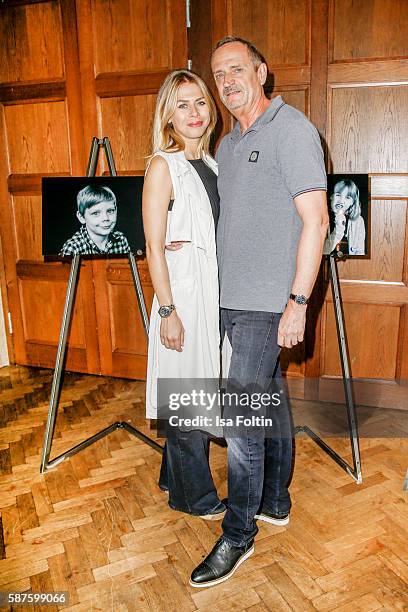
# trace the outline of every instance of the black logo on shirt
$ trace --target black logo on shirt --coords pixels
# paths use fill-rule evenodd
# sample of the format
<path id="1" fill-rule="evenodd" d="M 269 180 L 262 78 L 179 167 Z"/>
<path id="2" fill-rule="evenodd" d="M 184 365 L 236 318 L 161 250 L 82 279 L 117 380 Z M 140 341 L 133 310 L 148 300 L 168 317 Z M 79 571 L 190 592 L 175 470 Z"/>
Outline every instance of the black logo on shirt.
<path id="1" fill-rule="evenodd" d="M 259 155 L 259 151 L 252 151 L 249 157 L 249 162 L 257 163 Z"/>

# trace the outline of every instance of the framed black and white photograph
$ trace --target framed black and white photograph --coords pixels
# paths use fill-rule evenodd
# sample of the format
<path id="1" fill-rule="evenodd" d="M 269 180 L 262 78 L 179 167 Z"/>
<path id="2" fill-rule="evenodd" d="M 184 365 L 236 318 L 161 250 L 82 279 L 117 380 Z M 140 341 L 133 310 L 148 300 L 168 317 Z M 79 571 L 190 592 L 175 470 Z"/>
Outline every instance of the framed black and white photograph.
<path id="1" fill-rule="evenodd" d="M 55 257 L 55 256 L 68 257 L 78 254 L 86 256 L 124 256 L 131 252 L 141 255 L 145 248 L 145 244 L 142 220 L 142 202 L 143 176 L 100 176 L 98 177 L 43 177 L 42 182 L 42 251 L 44 256 Z"/>
<path id="2" fill-rule="evenodd" d="M 337 251 L 340 256 L 370 258 L 370 207 L 369 178 L 367 174 L 329 174 L 328 179 L 327 199 L 330 219 L 330 227 L 324 247 L 324 254 L 329 254 Z"/>

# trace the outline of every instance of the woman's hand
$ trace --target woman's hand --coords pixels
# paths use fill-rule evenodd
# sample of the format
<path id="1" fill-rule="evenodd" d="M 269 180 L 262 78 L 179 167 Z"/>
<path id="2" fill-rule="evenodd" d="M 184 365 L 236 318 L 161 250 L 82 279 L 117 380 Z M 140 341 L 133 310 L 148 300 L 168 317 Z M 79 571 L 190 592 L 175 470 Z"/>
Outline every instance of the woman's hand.
<path id="1" fill-rule="evenodd" d="M 160 334 L 161 343 L 165 345 L 166 348 L 182 352 L 184 341 L 184 329 L 181 321 L 175 309 L 168 317 L 161 319 Z"/>

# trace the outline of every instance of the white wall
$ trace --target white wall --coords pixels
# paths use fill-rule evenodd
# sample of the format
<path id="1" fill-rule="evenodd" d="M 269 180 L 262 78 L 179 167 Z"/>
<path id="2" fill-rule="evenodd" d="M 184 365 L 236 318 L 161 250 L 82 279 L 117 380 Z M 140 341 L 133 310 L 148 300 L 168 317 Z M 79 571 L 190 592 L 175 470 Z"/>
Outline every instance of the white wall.
<path id="1" fill-rule="evenodd" d="M 0 293 L 0 367 L 2 367 L 9 364 L 7 345 L 6 338 L 5 323 L 3 315 L 1 292 Z"/>

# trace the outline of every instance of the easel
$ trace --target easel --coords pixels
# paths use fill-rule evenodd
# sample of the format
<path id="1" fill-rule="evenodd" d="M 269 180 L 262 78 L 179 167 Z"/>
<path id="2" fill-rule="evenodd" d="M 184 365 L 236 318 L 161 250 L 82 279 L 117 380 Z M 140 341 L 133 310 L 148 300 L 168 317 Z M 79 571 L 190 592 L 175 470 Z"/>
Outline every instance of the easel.
<path id="1" fill-rule="evenodd" d="M 304 432 L 344 470 L 355 480 L 357 484 L 362 484 L 362 476 L 357 421 L 353 397 L 350 373 L 349 360 L 345 334 L 344 319 L 339 281 L 337 269 L 337 251 L 327 256 L 329 260 L 329 265 L 330 279 L 335 310 L 337 333 L 343 377 L 343 384 L 345 393 L 348 423 L 353 462 L 353 467 L 351 466 L 319 436 L 307 426 L 299 426 L 295 428 L 295 433 Z"/>
<path id="2" fill-rule="evenodd" d="M 50 401 L 43 446 L 40 472 L 43 473 L 59 464 L 115 430 L 120 429 L 125 430 L 149 445 L 158 452 L 162 452 L 162 447 L 155 441 L 124 421 L 118 421 L 107 427 L 53 459 L 49 460 L 60 396 L 67 340 L 72 316 L 72 312 L 78 280 L 81 256 L 76 253 L 72 260 L 66 295 L 55 366 L 52 384 Z M 95 176 L 96 169 L 101 147 L 104 149 L 111 177 L 117 175 L 111 148 L 108 137 L 100 139 L 93 137 L 86 175 L 90 177 Z M 149 321 L 136 262 L 133 253 L 129 253 L 128 257 L 138 302 L 139 310 L 141 315 L 146 337 L 148 337 Z"/>

